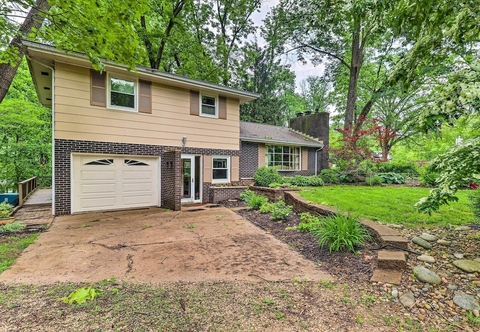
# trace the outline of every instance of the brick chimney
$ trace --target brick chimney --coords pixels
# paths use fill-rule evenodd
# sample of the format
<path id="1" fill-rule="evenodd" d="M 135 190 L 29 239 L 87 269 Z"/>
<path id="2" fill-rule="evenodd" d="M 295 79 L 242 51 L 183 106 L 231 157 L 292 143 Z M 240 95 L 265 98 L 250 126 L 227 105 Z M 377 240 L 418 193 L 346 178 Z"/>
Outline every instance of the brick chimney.
<path id="1" fill-rule="evenodd" d="M 301 132 L 305 134 L 322 140 L 324 144 L 324 148 L 319 155 L 318 165 L 320 170 L 328 167 L 328 153 L 325 148 L 329 146 L 329 112 L 321 112 L 307 115 L 300 116 L 289 120 L 289 128 Z"/>

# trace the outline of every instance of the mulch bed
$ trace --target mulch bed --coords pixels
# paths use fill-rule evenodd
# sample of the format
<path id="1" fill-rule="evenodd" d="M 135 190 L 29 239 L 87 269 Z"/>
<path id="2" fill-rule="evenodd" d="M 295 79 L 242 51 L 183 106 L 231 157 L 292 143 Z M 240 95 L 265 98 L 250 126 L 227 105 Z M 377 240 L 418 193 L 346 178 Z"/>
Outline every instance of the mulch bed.
<path id="1" fill-rule="evenodd" d="M 372 241 L 367 241 L 364 248 L 357 248 L 357 253 L 345 252 L 334 252 L 330 253 L 327 247 L 321 248 L 318 244 L 317 240 L 311 235 L 307 233 L 302 233 L 292 230 L 285 230 L 285 228 L 298 225 L 300 221 L 300 215 L 293 213 L 282 223 L 270 220 L 270 214 L 263 214 L 253 210 L 243 209 L 235 211 L 240 215 L 254 224 L 260 227 L 277 238 L 286 243 L 291 247 L 303 254 L 306 258 L 315 262 L 324 270 L 335 276 L 340 281 L 369 281 L 377 264 L 377 255 L 375 251 L 367 249 L 377 247 L 377 244 Z M 246 207 L 242 201 L 234 201 L 233 200 L 219 203 L 229 208 Z"/>

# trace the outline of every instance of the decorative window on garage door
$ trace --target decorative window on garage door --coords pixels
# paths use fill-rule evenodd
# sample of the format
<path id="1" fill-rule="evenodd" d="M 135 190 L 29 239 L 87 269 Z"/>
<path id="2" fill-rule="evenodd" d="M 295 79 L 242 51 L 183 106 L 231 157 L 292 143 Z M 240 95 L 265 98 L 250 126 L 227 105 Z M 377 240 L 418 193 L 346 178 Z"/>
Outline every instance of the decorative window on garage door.
<path id="1" fill-rule="evenodd" d="M 114 160 L 112 159 L 98 159 L 100 160 L 96 160 L 85 163 L 84 165 L 108 165 L 113 164 Z"/>
<path id="2" fill-rule="evenodd" d="M 144 162 L 139 161 L 130 159 L 125 159 L 124 162 L 125 165 L 130 166 L 148 166 L 150 165 Z"/>

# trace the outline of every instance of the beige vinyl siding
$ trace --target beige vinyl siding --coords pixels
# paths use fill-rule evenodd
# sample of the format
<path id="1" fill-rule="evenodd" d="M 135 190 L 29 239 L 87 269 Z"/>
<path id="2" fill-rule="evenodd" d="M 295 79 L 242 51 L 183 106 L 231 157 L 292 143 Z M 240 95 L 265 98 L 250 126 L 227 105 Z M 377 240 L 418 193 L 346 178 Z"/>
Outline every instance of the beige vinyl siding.
<path id="1" fill-rule="evenodd" d="M 239 150 L 239 104 L 238 100 L 227 99 L 227 120 L 222 120 L 190 115 L 190 91 L 160 84 L 152 83 L 152 114 L 145 114 L 134 112 L 109 109 L 90 105 L 90 70 L 57 62 L 55 76 L 55 138 L 60 139 L 86 140 L 176 146 L 181 146 L 183 136 L 187 136 L 187 147 Z"/>

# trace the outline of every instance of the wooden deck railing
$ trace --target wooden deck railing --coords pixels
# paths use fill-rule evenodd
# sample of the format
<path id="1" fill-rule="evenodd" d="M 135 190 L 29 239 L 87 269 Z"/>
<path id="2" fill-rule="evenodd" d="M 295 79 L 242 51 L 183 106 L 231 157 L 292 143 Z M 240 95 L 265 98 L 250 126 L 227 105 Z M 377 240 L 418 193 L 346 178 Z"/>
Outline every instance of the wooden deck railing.
<path id="1" fill-rule="evenodd" d="M 22 206 L 24 202 L 28 197 L 31 193 L 37 189 L 37 177 L 33 177 L 31 178 L 26 180 L 19 183 L 18 184 L 19 202 L 19 206 Z"/>

